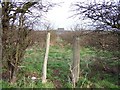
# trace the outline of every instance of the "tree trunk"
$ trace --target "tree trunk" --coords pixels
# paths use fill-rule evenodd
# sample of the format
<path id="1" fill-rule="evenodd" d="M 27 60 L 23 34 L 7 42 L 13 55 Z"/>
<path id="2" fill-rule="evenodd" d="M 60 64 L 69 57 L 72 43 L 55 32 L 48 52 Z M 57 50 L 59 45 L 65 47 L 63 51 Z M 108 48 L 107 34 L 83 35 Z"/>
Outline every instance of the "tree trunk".
<path id="1" fill-rule="evenodd" d="M 43 65 L 43 68 L 42 75 L 43 73 L 42 78 L 42 83 L 46 83 L 47 82 L 46 78 L 47 72 L 47 64 L 49 51 L 50 43 L 50 33 L 48 31 L 46 42 L 46 51 Z"/>
<path id="2" fill-rule="evenodd" d="M 75 36 L 73 39 L 73 58 L 72 69 L 72 73 L 71 71 L 72 75 L 72 79 L 73 85 L 75 88 L 75 83 L 78 82 L 79 78 L 80 66 L 80 49 L 79 42 L 79 38 Z"/>
<path id="3" fill-rule="evenodd" d="M 19 43 L 16 48 L 16 52 L 15 59 L 14 69 L 13 69 L 11 78 L 10 83 L 13 84 L 16 82 L 17 76 L 18 67 L 19 57 Z"/>
<path id="4" fill-rule="evenodd" d="M 117 33 L 118 37 L 118 52 L 120 49 L 120 31 Z M 118 55 L 119 60 L 120 59 L 120 55 Z"/>
<path id="5" fill-rule="evenodd" d="M 10 61 L 8 57 L 9 55 L 8 54 L 8 50 L 7 52 L 8 48 L 7 46 L 9 43 L 8 35 L 9 29 L 9 14 L 8 16 L 9 8 L 9 2 L 10 4 L 9 0 L 8 1 L 4 0 L 3 0 L 4 6 L 3 8 L 2 6 L 2 16 L 1 14 L 2 18 L 2 30 L 3 28 L 2 35 L 2 63 L 6 63 L 8 64 L 7 69 L 10 70 L 11 70 L 9 66 L 11 65 Z M 7 78 L 10 82 L 11 77 L 11 73 L 10 72 L 12 71 L 9 71 L 9 77 Z M 3 66 L 7 66 L 4 64 L 3 64 Z"/>

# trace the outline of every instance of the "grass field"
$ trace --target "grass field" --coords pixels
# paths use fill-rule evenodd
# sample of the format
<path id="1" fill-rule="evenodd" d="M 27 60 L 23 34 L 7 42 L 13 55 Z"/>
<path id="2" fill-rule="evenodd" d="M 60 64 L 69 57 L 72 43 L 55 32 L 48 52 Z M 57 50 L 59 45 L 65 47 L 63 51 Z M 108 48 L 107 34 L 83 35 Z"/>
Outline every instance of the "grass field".
<path id="1" fill-rule="evenodd" d="M 44 58 L 45 49 L 40 48 L 37 46 L 35 46 L 26 50 L 26 53 L 20 66 L 25 66 L 20 68 L 17 81 L 14 85 L 12 85 L 4 81 L 1 81 L 3 89 L 4 88 L 10 88 L 14 87 L 19 88 L 17 87 L 24 88 L 72 88 L 72 84 L 70 79 L 70 75 L 69 64 L 71 64 L 72 60 L 72 50 L 71 46 L 68 45 L 63 48 L 59 46 L 51 46 L 50 49 L 49 57 L 48 61 L 47 78 L 47 82 L 46 84 L 42 84 L 41 81 L 42 70 L 42 66 Z M 77 84 L 76 88 L 120 88 L 120 81 L 119 83 L 120 76 L 119 78 L 120 73 L 118 68 L 120 65 L 119 58 L 116 56 L 120 55 L 120 52 L 111 52 L 99 50 L 89 47 L 81 47 L 80 52 L 80 76 L 79 82 Z M 30 78 L 33 77 L 33 76 L 38 78 L 34 81 Z"/>

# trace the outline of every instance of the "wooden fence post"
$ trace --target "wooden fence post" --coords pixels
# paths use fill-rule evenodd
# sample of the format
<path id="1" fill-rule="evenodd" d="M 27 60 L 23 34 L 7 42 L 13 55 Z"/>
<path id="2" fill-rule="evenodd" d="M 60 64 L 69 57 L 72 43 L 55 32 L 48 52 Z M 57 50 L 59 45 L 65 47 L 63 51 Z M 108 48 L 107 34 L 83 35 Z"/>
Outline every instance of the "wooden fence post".
<path id="1" fill-rule="evenodd" d="M 2 25 L 2 18 L 1 20 L 2 14 L 2 6 L 0 2 L 0 70 L 2 70 L 2 32 L 3 34 Z M 0 72 L 1 76 L 0 74 L 0 79 L 2 79 L 2 72 Z"/>
<path id="2" fill-rule="evenodd" d="M 74 36 L 73 39 L 73 58 L 72 69 L 72 73 L 71 71 L 72 75 L 72 79 L 73 85 L 75 88 L 76 81 L 77 83 L 79 79 L 80 67 L 80 48 L 79 41 L 79 37 Z"/>
<path id="3" fill-rule="evenodd" d="M 43 65 L 42 78 L 42 83 L 46 83 L 48 81 L 46 80 L 47 74 L 47 64 L 49 51 L 50 43 L 50 32 L 48 32 L 46 42 L 46 51 Z"/>

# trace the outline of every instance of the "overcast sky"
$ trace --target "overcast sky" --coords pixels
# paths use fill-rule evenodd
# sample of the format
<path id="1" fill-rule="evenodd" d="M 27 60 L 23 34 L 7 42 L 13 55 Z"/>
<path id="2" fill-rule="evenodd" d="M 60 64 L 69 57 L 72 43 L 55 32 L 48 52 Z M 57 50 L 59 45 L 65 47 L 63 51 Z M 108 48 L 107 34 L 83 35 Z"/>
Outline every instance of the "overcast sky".
<path id="1" fill-rule="evenodd" d="M 48 20 L 52 23 L 55 28 L 62 28 L 69 29 L 71 26 L 76 20 L 72 18 L 68 18 L 73 14 L 70 10 L 71 10 L 70 6 L 72 5 L 70 4 L 76 1 L 81 1 L 79 0 L 51 0 L 54 2 L 64 2 L 60 4 L 62 5 L 61 6 L 57 6 L 52 9 L 52 10 L 48 12 L 47 17 Z"/>

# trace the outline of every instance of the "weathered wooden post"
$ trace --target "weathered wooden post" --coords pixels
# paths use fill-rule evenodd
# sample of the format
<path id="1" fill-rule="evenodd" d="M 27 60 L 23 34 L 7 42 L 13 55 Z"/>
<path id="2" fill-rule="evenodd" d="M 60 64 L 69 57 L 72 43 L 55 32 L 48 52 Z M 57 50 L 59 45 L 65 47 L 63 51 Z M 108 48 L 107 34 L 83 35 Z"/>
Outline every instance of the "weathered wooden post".
<path id="1" fill-rule="evenodd" d="M 2 68 L 2 31 L 3 33 L 2 26 L 2 19 L 1 21 L 2 13 L 2 7 L 0 2 L 0 71 Z M 2 77 L 2 75 L 1 77 L 2 73 L 1 71 L 0 75 L 1 73 L 0 78 L 1 80 Z"/>
<path id="2" fill-rule="evenodd" d="M 50 32 L 48 32 L 46 42 L 46 51 L 43 65 L 42 78 L 42 83 L 46 83 L 48 81 L 46 80 L 47 74 L 47 64 L 49 51 L 50 43 Z"/>
<path id="3" fill-rule="evenodd" d="M 80 48 L 79 41 L 79 37 L 75 36 L 73 38 L 73 58 L 72 67 L 72 71 L 71 69 L 72 73 L 71 71 L 72 77 L 73 87 L 75 87 L 76 81 L 77 83 L 79 79 L 80 67 Z"/>

